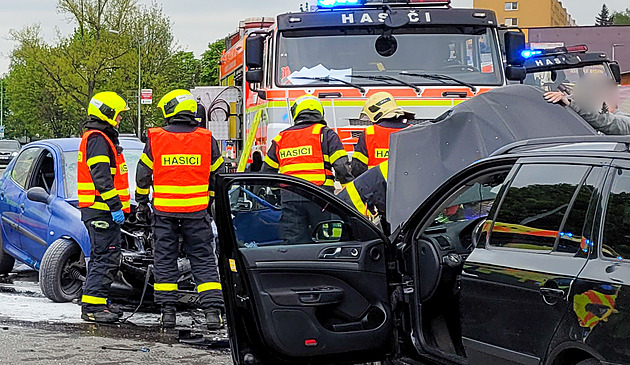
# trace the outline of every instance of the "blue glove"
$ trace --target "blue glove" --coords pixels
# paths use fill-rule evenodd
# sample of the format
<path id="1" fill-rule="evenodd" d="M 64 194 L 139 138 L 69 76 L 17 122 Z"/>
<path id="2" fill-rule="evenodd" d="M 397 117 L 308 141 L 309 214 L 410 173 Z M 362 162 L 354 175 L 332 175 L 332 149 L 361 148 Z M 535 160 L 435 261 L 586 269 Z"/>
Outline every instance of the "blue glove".
<path id="1" fill-rule="evenodd" d="M 124 213 L 122 210 L 118 210 L 118 211 L 111 212 L 112 218 L 115 223 L 119 224 L 123 224 L 125 219 Z"/>

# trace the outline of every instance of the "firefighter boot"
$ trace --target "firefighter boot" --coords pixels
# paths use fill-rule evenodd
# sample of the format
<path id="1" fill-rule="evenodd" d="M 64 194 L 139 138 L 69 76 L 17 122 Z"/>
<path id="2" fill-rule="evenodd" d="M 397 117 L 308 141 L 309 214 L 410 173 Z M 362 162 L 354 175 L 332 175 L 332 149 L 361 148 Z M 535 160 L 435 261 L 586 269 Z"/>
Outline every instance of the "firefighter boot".
<path id="1" fill-rule="evenodd" d="M 217 330 L 223 328 L 223 320 L 221 314 L 221 309 L 212 308 L 204 310 L 206 319 L 207 327 L 210 330 Z"/>
<path id="2" fill-rule="evenodd" d="M 119 318 L 123 316 L 124 314 L 124 312 L 120 307 L 113 304 L 108 300 L 107 303 L 107 310 L 112 313 L 116 314 Z"/>
<path id="3" fill-rule="evenodd" d="M 111 312 L 107 309 L 101 309 L 103 310 L 89 311 L 83 308 L 82 311 L 81 318 L 86 321 L 101 323 L 114 323 L 118 322 L 119 318 L 117 314 Z"/>
<path id="4" fill-rule="evenodd" d="M 160 322 L 163 329 L 172 328 L 174 328 L 176 324 L 176 310 L 175 306 L 171 305 L 164 305 L 162 308 Z"/>

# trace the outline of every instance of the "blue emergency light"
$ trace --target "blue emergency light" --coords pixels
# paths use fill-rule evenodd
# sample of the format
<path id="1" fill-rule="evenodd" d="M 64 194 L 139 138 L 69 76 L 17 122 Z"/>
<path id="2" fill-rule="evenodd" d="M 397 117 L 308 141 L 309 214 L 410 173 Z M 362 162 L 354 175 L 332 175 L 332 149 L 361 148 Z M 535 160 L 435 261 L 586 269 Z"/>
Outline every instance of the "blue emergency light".
<path id="1" fill-rule="evenodd" d="M 317 0 L 317 4 L 318 8 L 324 8 L 331 9 L 339 7 L 351 7 L 362 6 L 366 4 L 366 0 Z"/>
<path id="2" fill-rule="evenodd" d="M 541 50 L 532 50 L 526 49 L 521 52 L 521 56 L 526 59 L 543 54 L 543 51 Z"/>

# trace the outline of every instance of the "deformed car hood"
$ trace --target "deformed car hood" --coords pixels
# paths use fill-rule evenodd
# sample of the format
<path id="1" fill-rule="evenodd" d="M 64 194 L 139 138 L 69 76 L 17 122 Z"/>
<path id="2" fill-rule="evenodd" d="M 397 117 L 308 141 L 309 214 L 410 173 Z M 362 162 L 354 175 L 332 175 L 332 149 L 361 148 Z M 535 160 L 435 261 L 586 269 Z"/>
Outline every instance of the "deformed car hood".
<path id="1" fill-rule="evenodd" d="M 432 123 L 424 123 L 391 135 L 388 181 L 387 204 L 387 218 L 393 229 L 406 221 L 422 202 L 437 188 L 457 172 L 476 161 L 488 156 L 501 147 L 516 141 L 545 137 L 592 135 L 597 132 L 582 119 L 579 115 L 569 108 L 547 103 L 544 99 L 541 91 L 533 86 L 521 85 L 509 85 L 477 96 L 455 107 Z"/>

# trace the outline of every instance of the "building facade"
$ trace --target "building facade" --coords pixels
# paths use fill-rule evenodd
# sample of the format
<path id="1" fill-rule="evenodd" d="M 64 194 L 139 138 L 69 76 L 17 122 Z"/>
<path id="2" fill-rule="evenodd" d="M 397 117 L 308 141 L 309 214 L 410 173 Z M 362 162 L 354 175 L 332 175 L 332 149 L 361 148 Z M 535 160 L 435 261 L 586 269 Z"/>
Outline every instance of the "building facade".
<path id="1" fill-rule="evenodd" d="M 474 8 L 483 9 L 489 9 L 495 11 L 500 24 L 508 26 L 517 26 L 522 28 L 560 26 L 574 26 L 576 23 L 559 0 L 520 0 L 516 1 L 496 0 L 474 0 L 473 4 Z"/>

